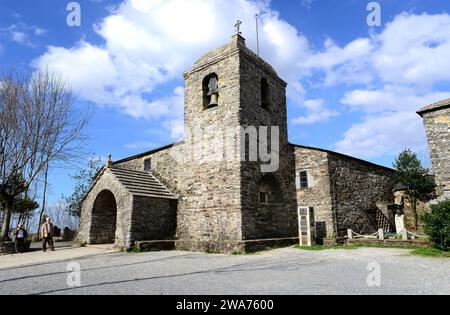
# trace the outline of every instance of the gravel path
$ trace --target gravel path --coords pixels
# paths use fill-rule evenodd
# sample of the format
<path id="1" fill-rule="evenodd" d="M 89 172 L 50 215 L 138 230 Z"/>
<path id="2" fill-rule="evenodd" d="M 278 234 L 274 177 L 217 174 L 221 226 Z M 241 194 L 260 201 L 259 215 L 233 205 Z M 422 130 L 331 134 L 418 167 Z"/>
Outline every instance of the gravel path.
<path id="1" fill-rule="evenodd" d="M 438 294 L 450 294 L 450 259 L 423 258 L 410 256 L 408 250 L 369 248 L 346 250 L 307 251 L 291 248 L 286 248 L 253 255 L 236 256 L 214 255 L 176 251 L 166 252 L 132 254 L 124 253 L 104 253 L 93 256 L 80 257 L 74 260 L 47 262 L 33 265 L 3 268 L 0 264 L 0 294 L 182 294 L 190 295 L 265 294 Z M 79 279 L 71 276 L 67 270 L 68 264 L 74 262 L 81 267 L 81 287 L 73 288 L 68 286 L 67 279 Z"/>

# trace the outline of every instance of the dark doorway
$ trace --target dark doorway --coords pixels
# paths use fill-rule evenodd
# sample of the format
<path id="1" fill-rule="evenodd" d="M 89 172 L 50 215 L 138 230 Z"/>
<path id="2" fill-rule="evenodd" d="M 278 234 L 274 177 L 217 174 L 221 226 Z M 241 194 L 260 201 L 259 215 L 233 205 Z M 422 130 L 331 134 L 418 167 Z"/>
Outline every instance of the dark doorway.
<path id="1" fill-rule="evenodd" d="M 97 197 L 94 203 L 92 214 L 92 219 L 90 233 L 90 244 L 111 244 L 115 243 L 116 226 L 117 216 L 117 207 L 116 200 L 112 192 L 108 190 L 103 190 Z"/>

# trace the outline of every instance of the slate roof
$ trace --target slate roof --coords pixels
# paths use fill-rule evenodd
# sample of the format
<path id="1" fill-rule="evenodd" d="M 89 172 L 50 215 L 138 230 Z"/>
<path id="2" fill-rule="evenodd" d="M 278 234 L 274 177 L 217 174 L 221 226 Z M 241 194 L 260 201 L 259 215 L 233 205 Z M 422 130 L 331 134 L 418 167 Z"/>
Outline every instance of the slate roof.
<path id="1" fill-rule="evenodd" d="M 138 171 L 113 167 L 107 169 L 109 169 L 123 186 L 133 195 L 147 197 L 159 198 L 168 199 L 177 199 L 177 196 L 170 192 L 153 174 L 142 171 Z"/>
<path id="2" fill-rule="evenodd" d="M 397 172 L 397 170 L 381 165 L 377 164 L 364 160 L 348 155 L 347 155 L 337 152 L 325 149 L 314 147 L 290 143 L 288 144 L 294 147 L 300 148 L 317 151 L 328 153 L 334 155 L 353 160 L 357 162 L 381 169 L 384 169 L 391 172 Z"/>
<path id="3" fill-rule="evenodd" d="M 421 116 L 422 116 L 426 113 L 432 111 L 433 111 L 444 108 L 450 107 L 450 98 L 427 106 L 416 112 Z"/>

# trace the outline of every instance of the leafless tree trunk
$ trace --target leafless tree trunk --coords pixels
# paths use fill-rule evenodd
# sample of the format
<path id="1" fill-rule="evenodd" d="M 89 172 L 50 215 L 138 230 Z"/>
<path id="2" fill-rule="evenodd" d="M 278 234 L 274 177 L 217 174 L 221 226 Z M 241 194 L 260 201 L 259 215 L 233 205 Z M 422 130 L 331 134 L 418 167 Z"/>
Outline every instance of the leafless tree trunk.
<path id="1" fill-rule="evenodd" d="M 44 177 L 44 186 L 42 202 L 41 210 L 39 214 L 38 227 L 38 232 L 42 223 L 43 216 L 45 211 L 46 203 L 46 196 L 47 192 L 48 176 L 49 164 L 47 164 Z"/>
<path id="2" fill-rule="evenodd" d="M 88 121 L 88 116 L 75 111 L 74 104 L 74 97 L 70 87 L 58 76 L 45 71 L 39 71 L 26 78 L 11 74 L 0 79 L 0 198 L 4 208 L 4 220 L 0 238 L 7 238 L 15 198 L 27 191 L 31 184 L 46 168 L 49 163 L 68 162 L 78 158 L 84 154 L 83 143 L 86 138 L 81 134 Z"/>

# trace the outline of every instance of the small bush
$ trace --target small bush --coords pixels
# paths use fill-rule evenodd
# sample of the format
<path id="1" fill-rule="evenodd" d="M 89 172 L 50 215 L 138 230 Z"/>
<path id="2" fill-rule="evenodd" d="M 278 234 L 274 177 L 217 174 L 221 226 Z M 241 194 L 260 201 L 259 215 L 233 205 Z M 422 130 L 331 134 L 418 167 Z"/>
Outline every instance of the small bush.
<path id="1" fill-rule="evenodd" d="M 449 251 L 450 247 L 450 200 L 447 200 L 436 205 L 432 205 L 432 212 L 424 215 L 423 219 L 425 223 L 425 231 L 430 238 L 435 244 L 437 248 L 445 251 Z"/>

